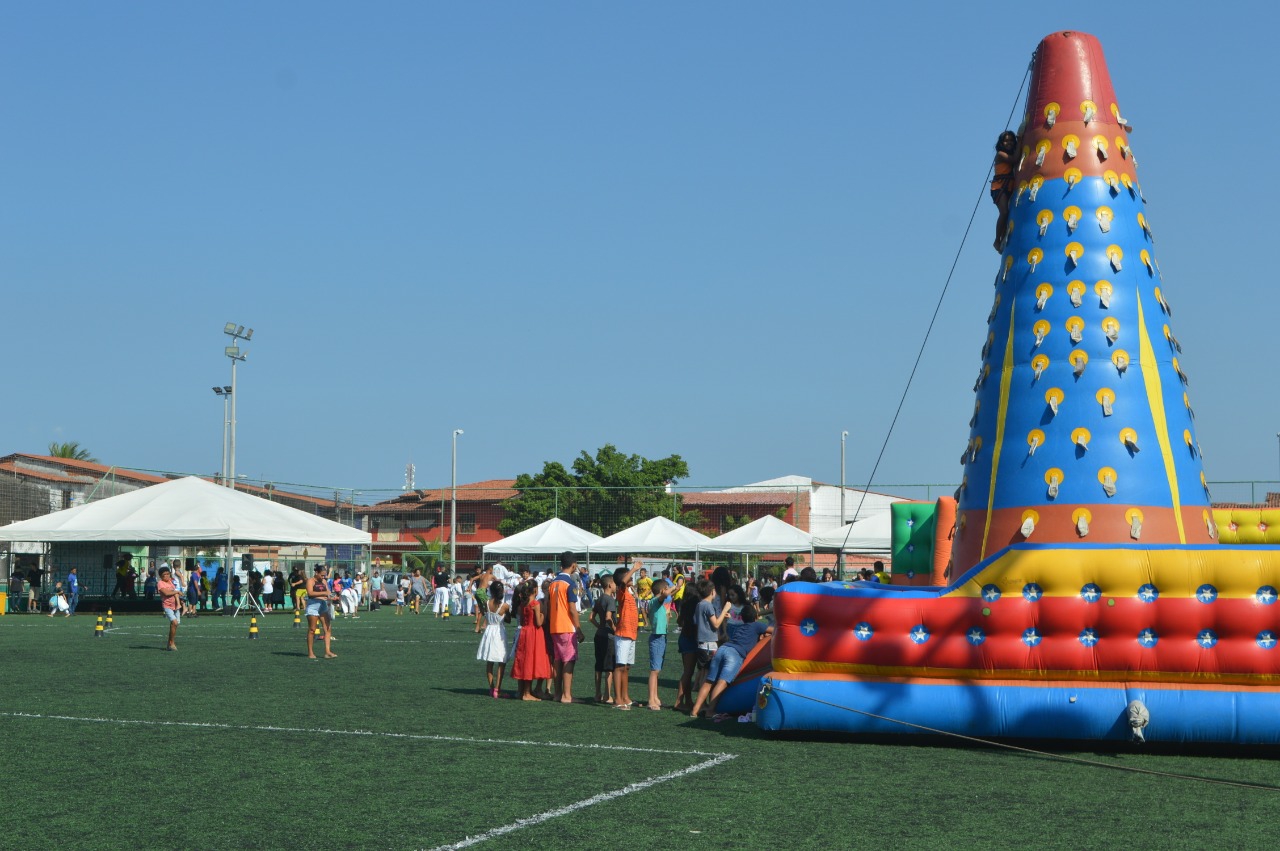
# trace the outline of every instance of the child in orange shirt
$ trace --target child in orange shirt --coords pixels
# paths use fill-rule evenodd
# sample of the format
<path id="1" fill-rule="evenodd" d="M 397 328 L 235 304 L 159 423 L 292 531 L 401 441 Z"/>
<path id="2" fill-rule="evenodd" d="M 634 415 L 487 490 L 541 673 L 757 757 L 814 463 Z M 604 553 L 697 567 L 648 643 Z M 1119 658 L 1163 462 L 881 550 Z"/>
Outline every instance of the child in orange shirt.
<path id="1" fill-rule="evenodd" d="M 632 705 L 629 695 L 629 671 L 635 660 L 635 652 L 638 635 L 638 609 L 636 597 L 631 581 L 633 568 L 619 567 L 614 574 L 618 607 L 618 616 L 615 640 L 614 692 L 615 708 L 629 710 Z"/>

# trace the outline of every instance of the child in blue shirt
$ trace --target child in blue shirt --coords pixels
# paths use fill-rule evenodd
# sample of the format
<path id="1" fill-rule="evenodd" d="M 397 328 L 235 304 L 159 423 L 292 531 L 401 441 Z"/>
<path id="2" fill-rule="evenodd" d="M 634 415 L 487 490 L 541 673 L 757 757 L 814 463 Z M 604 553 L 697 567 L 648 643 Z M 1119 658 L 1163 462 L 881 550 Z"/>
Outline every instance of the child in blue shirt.
<path id="1" fill-rule="evenodd" d="M 650 663 L 648 708 L 652 710 L 660 710 L 662 706 L 658 693 L 658 678 L 664 664 L 667 638 L 670 597 L 668 584 L 665 579 L 658 579 L 652 583 L 650 591 L 652 596 L 647 602 L 647 611 L 652 630 L 648 644 Z"/>
<path id="2" fill-rule="evenodd" d="M 691 715 L 697 717 L 706 702 L 713 712 L 719 696 L 737 676 L 746 658 L 759 640 L 772 636 L 773 627 L 758 620 L 755 608 L 746 604 L 741 611 L 742 623 L 730 623 L 727 628 L 729 640 L 717 650 L 711 662 L 707 676 L 699 689 Z M 713 720 L 722 721 L 727 716 L 715 715 Z"/>

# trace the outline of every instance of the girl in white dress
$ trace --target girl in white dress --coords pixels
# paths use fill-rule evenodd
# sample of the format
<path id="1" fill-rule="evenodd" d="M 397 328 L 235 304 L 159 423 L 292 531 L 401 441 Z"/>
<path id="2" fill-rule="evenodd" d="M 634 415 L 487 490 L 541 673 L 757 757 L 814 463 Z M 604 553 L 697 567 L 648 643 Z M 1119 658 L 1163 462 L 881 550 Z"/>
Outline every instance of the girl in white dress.
<path id="1" fill-rule="evenodd" d="M 504 619 L 511 607 L 504 601 L 504 585 L 496 579 L 491 585 L 485 613 L 485 628 L 482 634 L 477 653 L 477 659 L 486 662 L 486 672 L 492 698 L 498 698 L 506 666 L 507 646 Z"/>

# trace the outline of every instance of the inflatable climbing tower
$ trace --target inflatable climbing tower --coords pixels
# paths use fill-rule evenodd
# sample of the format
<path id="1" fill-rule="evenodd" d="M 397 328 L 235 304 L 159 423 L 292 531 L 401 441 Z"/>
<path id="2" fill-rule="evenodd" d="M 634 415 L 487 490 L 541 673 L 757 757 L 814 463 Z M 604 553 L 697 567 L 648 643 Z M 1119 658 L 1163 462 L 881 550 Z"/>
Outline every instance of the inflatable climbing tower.
<path id="1" fill-rule="evenodd" d="M 1021 542 L 1144 542 L 1150 544 L 1212 543 L 1215 534 L 1178 342 L 1171 329 L 1170 306 L 1164 293 L 1127 123 L 1121 115 L 1098 41 L 1085 33 L 1061 32 L 1044 39 L 1035 56 L 1005 247 L 994 282 L 994 297 L 976 385 L 976 398 L 959 495 L 952 568 L 967 569 L 1001 548 Z"/>
<path id="2" fill-rule="evenodd" d="M 1044 38 L 1034 56 L 1003 250 L 996 271 L 967 441 L 964 446 L 948 587 L 931 588 L 842 583 L 787 585 L 777 594 L 773 670 L 761 686 L 756 721 L 766 729 L 818 729 L 884 733 L 944 731 L 981 736 L 1090 739 L 1143 738 L 1176 741 L 1280 742 L 1280 605 L 1280 549 L 1273 546 L 1224 546 L 1217 538 L 1184 369 L 1126 120 L 1113 90 L 1099 41 L 1086 33 L 1060 32 Z"/>

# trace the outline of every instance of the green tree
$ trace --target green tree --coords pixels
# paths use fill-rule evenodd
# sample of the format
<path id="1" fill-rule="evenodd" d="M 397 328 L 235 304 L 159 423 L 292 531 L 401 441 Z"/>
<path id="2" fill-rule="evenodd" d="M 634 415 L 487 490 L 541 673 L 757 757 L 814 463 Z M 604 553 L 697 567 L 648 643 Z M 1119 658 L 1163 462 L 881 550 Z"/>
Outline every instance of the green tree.
<path id="1" fill-rule="evenodd" d="M 584 451 L 572 462 L 571 470 L 558 462 L 546 462 L 540 474 L 519 474 L 514 485 L 519 495 L 503 502 L 506 516 L 499 524 L 499 531 L 508 536 L 556 517 L 605 537 L 656 516 L 664 516 L 689 526 L 700 525 L 704 520 L 698 511 L 683 511 L 679 494 L 667 493 L 666 486 L 688 476 L 688 465 L 678 454 L 657 460 L 622 453 L 613 444 L 606 444 L 593 456 Z"/>
<path id="2" fill-rule="evenodd" d="M 92 456 L 89 451 L 76 442 L 51 442 L 49 446 L 49 455 L 54 457 L 98 463 L 98 459 Z"/>
<path id="3" fill-rule="evenodd" d="M 420 535 L 413 534 L 419 545 L 419 550 L 404 555 L 409 569 L 421 569 L 425 572 L 431 572 L 435 570 L 436 564 L 444 560 L 447 546 L 444 541 L 438 540 L 429 541 Z"/>

